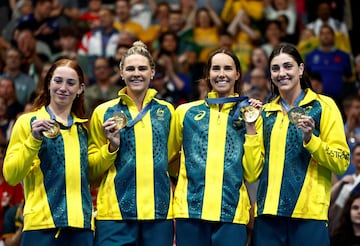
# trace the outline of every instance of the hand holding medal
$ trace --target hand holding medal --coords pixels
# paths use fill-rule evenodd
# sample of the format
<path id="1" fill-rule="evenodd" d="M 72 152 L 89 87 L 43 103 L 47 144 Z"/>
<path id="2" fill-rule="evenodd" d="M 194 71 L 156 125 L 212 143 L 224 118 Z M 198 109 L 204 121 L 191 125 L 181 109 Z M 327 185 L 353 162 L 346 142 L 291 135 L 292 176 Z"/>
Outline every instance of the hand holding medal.
<path id="1" fill-rule="evenodd" d="M 261 101 L 256 99 L 250 98 L 247 103 L 248 105 L 245 106 L 241 108 L 242 117 L 246 123 L 252 123 L 256 121 L 260 115 L 261 110 L 262 106 L 262 102 Z"/>
<path id="2" fill-rule="evenodd" d="M 37 119 L 39 120 L 34 120 L 32 123 L 32 135 L 37 139 L 41 140 L 43 136 L 44 137 L 51 138 L 56 138 L 60 133 L 60 125 L 55 120 L 45 119 Z"/>

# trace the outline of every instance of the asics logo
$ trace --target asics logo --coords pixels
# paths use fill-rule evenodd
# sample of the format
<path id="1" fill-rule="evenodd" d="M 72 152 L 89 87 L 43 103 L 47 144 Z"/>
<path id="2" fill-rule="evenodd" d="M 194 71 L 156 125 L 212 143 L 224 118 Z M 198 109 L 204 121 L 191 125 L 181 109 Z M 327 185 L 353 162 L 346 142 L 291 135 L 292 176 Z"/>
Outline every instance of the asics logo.
<path id="1" fill-rule="evenodd" d="M 194 116 L 194 120 L 198 121 L 202 119 L 206 114 L 206 112 L 205 111 L 201 111 L 196 115 Z"/>

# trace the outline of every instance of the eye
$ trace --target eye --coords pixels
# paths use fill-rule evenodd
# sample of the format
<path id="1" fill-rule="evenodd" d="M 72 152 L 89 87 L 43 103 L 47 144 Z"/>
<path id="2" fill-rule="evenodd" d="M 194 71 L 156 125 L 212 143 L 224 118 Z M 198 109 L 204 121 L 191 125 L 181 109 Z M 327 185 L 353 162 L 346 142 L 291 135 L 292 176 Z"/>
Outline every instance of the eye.
<path id="1" fill-rule="evenodd" d="M 57 83 L 60 83 L 64 80 L 60 77 L 55 77 L 54 76 L 53 81 Z"/>
<path id="2" fill-rule="evenodd" d="M 212 66 L 212 70 L 215 71 L 219 71 L 220 70 L 220 66 Z"/>
<path id="3" fill-rule="evenodd" d="M 283 66 L 285 69 L 290 70 L 292 67 L 293 69 L 293 64 L 289 63 L 285 63 Z"/>
<path id="4" fill-rule="evenodd" d="M 144 71 L 148 70 L 148 67 L 146 66 L 139 66 L 138 70 L 139 68 L 139 71 Z"/>
<path id="5" fill-rule="evenodd" d="M 72 79 L 68 79 L 70 80 L 67 80 L 67 84 L 71 86 L 72 86 L 76 85 L 77 81 Z"/>
<path id="6" fill-rule="evenodd" d="M 275 65 L 271 67 L 271 71 L 276 72 L 278 72 L 280 69 L 281 68 L 277 65 Z"/>
<path id="7" fill-rule="evenodd" d="M 232 71 L 233 69 L 233 67 L 231 66 L 226 66 L 225 65 L 224 70 L 228 71 Z"/>
<path id="8" fill-rule="evenodd" d="M 124 69 L 127 71 L 134 71 L 135 69 L 135 67 L 133 66 L 129 66 Z"/>

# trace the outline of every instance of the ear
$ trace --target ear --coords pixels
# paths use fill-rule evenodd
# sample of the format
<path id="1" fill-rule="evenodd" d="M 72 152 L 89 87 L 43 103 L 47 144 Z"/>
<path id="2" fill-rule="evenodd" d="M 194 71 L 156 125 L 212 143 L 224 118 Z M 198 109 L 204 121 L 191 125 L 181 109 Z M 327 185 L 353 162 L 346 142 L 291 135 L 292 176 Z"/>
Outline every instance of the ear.
<path id="1" fill-rule="evenodd" d="M 241 74 L 239 73 L 241 72 L 237 72 L 236 75 L 236 79 L 234 80 L 239 80 Z"/>
<path id="2" fill-rule="evenodd" d="M 79 95 L 84 92 L 85 88 L 85 84 L 83 82 L 80 86 L 80 87 L 77 93 L 77 96 L 81 96 Z"/>
<path id="3" fill-rule="evenodd" d="M 305 67 L 304 69 L 304 63 L 301 63 L 299 66 L 299 75 L 302 76 L 304 72 Z"/>

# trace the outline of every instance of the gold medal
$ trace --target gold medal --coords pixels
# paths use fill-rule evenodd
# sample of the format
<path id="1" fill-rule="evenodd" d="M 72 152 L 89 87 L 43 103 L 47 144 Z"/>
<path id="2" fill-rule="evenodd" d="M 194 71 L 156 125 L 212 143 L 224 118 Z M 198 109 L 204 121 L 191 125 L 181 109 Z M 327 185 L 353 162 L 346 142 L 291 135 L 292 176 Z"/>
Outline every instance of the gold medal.
<path id="1" fill-rule="evenodd" d="M 245 122 L 250 123 L 255 122 L 259 116 L 260 114 L 260 110 L 253 106 L 247 106 L 242 109 L 242 115 Z"/>
<path id="2" fill-rule="evenodd" d="M 124 112 L 122 111 L 118 111 L 120 112 L 115 112 L 112 117 L 114 118 L 116 124 L 116 128 L 118 129 L 122 129 L 123 128 L 127 125 L 128 119 Z"/>
<path id="3" fill-rule="evenodd" d="M 288 111 L 288 116 L 291 123 L 296 124 L 297 124 L 302 115 L 305 115 L 305 110 L 301 107 L 294 107 Z"/>
<path id="4" fill-rule="evenodd" d="M 45 137 L 50 138 L 55 138 L 59 135 L 60 131 L 60 126 L 55 120 L 52 125 L 47 131 L 43 131 L 42 133 Z"/>

